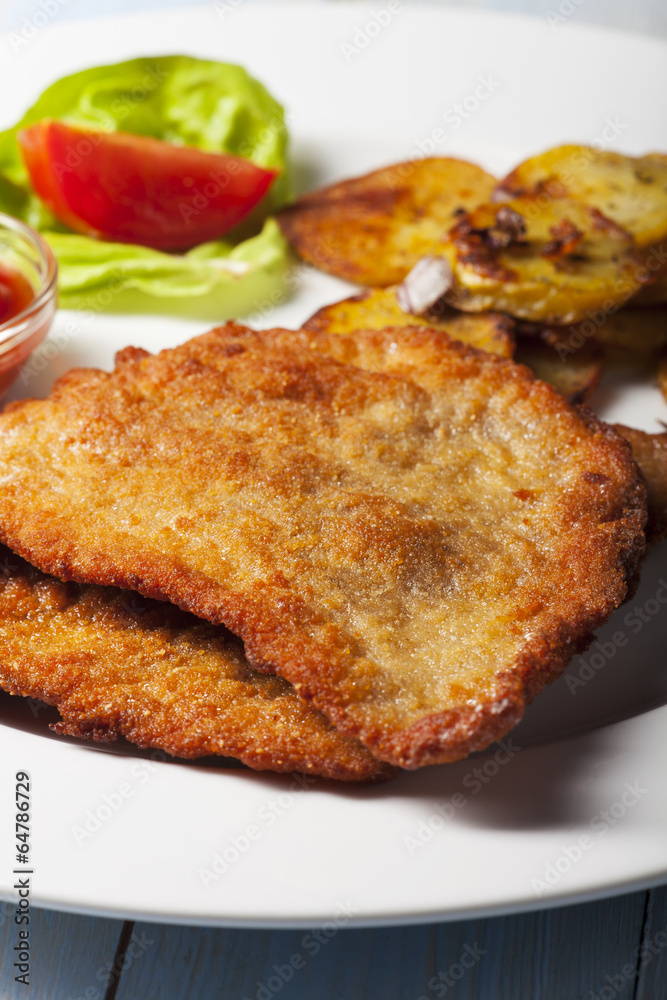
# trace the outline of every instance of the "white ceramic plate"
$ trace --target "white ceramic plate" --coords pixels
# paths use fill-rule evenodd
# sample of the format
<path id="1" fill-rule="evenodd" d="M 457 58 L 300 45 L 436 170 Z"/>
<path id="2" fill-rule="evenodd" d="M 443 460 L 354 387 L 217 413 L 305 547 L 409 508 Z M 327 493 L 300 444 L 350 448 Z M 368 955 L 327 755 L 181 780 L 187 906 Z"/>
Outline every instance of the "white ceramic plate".
<path id="1" fill-rule="evenodd" d="M 667 678 L 665 674 L 667 571 L 664 546 L 649 557 L 639 594 L 600 632 L 600 645 L 572 665 L 567 676 L 541 695 L 511 739 L 472 760 L 410 774 L 379 788 L 303 787 L 291 778 L 209 765 L 163 762 L 148 754 L 104 752 L 47 735 L 46 710 L 35 716 L 24 701 L 0 695 L 0 891 L 12 898 L 14 775 L 20 769 L 32 774 L 34 903 L 77 911 L 213 924 L 303 926 L 331 919 L 369 924 L 434 920 L 552 905 L 651 885 L 667 878 L 667 787 L 663 776 L 667 746 Z M 303 187 L 352 174 L 421 152 L 461 153 L 500 173 L 526 155 L 563 141 L 599 142 L 634 153 L 667 147 L 667 125 L 658 96 L 667 92 L 667 50 L 659 43 L 609 32 L 487 14 L 417 8 L 404 2 L 388 17 L 389 5 L 292 6 L 223 4 L 195 10 L 49 27 L 17 50 L 0 38 L 0 125 L 10 124 L 51 79 L 85 66 L 141 54 L 177 51 L 245 63 L 288 107 L 296 160 Z M 28 389 L 34 396 L 47 391 L 52 378 L 76 363 L 111 365 L 114 350 L 131 343 L 154 349 L 177 343 L 204 329 L 204 324 L 164 318 L 107 316 L 90 319 L 60 314 L 59 326 L 74 320 L 77 334 Z M 656 388 L 638 376 L 603 387 L 596 402 L 601 415 L 656 431 L 667 410 Z M 297 324 L 320 305 L 342 296 L 348 286 L 321 275 L 309 275 L 291 300 L 266 320 Z"/>

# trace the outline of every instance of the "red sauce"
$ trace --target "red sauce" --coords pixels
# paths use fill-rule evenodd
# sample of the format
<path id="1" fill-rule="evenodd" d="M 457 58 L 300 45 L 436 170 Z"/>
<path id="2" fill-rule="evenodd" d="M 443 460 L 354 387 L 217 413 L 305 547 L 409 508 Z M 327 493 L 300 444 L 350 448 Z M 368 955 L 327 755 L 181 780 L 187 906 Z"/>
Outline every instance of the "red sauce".
<path id="1" fill-rule="evenodd" d="M 32 286 L 23 275 L 0 262 L 0 325 L 16 316 L 32 302 L 35 296 Z"/>
<path id="2" fill-rule="evenodd" d="M 35 293 L 29 282 L 22 274 L 0 261 L 0 327 L 15 318 L 35 300 Z M 27 336 L 21 337 L 17 343 L 9 349 L 0 351 L 0 396 L 2 396 L 16 378 L 21 366 L 35 348 L 46 336 L 50 323 L 50 315 Z M 0 333 L 0 349 L 8 341 L 12 340 L 12 329 L 11 325 Z"/>

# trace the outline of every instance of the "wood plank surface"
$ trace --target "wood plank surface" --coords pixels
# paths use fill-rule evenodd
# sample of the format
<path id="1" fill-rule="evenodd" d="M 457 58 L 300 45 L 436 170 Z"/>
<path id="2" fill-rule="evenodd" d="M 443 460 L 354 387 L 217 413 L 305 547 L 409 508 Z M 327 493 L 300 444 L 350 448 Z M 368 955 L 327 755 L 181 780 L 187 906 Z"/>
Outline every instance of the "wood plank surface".
<path id="1" fill-rule="evenodd" d="M 443 996 L 457 1000 L 577 1000 L 593 995 L 634 958 L 641 939 L 647 893 L 641 892 L 605 901 L 515 916 L 417 927 L 352 930 L 322 926 L 311 931 L 259 931 L 203 929 L 138 923 L 133 932 L 147 948 L 122 974 L 115 1000 L 270 1000 L 279 995 L 282 1000 L 430 1000 Z M 629 976 L 614 994 L 614 1000 L 633 1000 L 636 976 Z"/>
<path id="2" fill-rule="evenodd" d="M 634 1000 L 667 1000 L 667 885 L 650 892 L 648 901 L 645 925 L 644 925 L 639 958 L 640 962 L 638 986 Z"/>
<path id="3" fill-rule="evenodd" d="M 30 970 L 28 987 L 14 980 L 19 971 L 14 968 L 14 949 L 18 942 L 18 928 L 14 921 L 15 904 L 2 901 L 0 905 L 0 999 L 9 1000 L 104 1000 L 122 921 L 85 917 L 31 908 L 30 921 Z"/>
<path id="4" fill-rule="evenodd" d="M 16 941 L 12 913 L 1 909 L 0 946 L 0 997 L 7 1000 L 24 997 L 34 1000 L 175 1000 L 270 1000 L 279 994 L 285 1000 L 334 1000 L 428 1000 L 445 995 L 456 1000 L 600 1000 L 613 995 L 613 1000 L 667 1000 L 667 888 L 593 903 L 515 916 L 418 927 L 334 931 L 333 924 L 308 931 L 267 931 L 223 930 L 155 924 L 127 924 L 122 955 L 116 953 L 123 922 L 33 910 L 31 984 L 28 989 L 14 982 L 11 952 Z"/>
<path id="5" fill-rule="evenodd" d="M 431 1000 L 442 995 L 451 1000 L 667 1000 L 667 889 L 663 888 L 596 903 L 509 917 L 409 928 L 342 930 L 328 938 L 323 928 L 308 932 L 219 930 L 105 920 L 32 909 L 31 985 L 27 988 L 14 982 L 13 949 L 17 939 L 12 907 L 0 902 L 0 999 L 5 1000 L 241 1000 L 335 1000 Z M 667 4 L 662 0 L 590 0 L 575 2 L 564 5 L 572 10 L 562 23 L 595 23 L 667 38 Z M 60 7 L 56 20 L 190 5 L 184 0 L 80 0 Z M 560 11 L 561 0 L 448 0 L 449 5 L 524 13 L 543 18 Z M 0 4 L 0 27 L 11 30 L 30 10 L 19 0 L 7 0 Z M 113 964 L 125 956 L 121 974 L 113 974 Z"/>

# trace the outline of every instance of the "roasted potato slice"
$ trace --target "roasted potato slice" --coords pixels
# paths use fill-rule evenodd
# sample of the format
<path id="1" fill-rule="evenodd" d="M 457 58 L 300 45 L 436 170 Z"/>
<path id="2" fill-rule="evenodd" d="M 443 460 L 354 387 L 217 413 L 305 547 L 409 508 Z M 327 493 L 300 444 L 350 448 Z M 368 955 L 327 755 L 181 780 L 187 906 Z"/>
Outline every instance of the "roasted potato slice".
<path id="1" fill-rule="evenodd" d="M 397 164 L 306 194 L 282 211 L 278 218 L 283 233 L 303 259 L 318 268 L 355 283 L 383 287 L 399 283 L 416 262 L 444 238 L 461 210 L 467 210 L 490 199 L 496 180 L 479 167 L 463 160 L 447 158 L 427 158 Z"/>
<path id="2" fill-rule="evenodd" d="M 642 287 L 633 300 L 633 304 L 642 305 L 650 305 L 667 304 L 667 270 L 663 270 L 657 274 L 653 280 Z"/>
<path id="3" fill-rule="evenodd" d="M 606 347 L 617 349 L 625 355 L 646 358 L 660 353 L 667 345 L 667 308 L 663 306 L 634 307 L 634 299 L 630 305 L 613 313 L 605 315 L 602 310 L 592 314 L 580 324 L 575 324 L 567 328 L 567 335 L 561 330 L 561 338 L 564 345 L 568 345 L 572 354 L 588 341 L 592 340 Z"/>
<path id="4" fill-rule="evenodd" d="M 663 353 L 660 359 L 658 367 L 658 382 L 663 396 L 667 401 L 667 353 Z"/>
<path id="5" fill-rule="evenodd" d="M 537 335 L 532 333 L 528 334 L 519 327 L 515 360 L 528 366 L 538 378 L 554 387 L 571 403 L 580 403 L 589 398 L 597 387 L 603 371 L 603 353 L 598 345 L 588 342 L 573 352 L 562 350 L 563 345 L 558 332 L 551 329 L 543 329 Z"/>
<path id="6" fill-rule="evenodd" d="M 528 159 L 515 168 L 499 185 L 498 194 L 514 198 L 526 195 L 536 195 L 544 201 L 565 196 L 575 198 L 597 209 L 632 235 L 638 246 L 646 246 L 667 236 L 667 161 L 661 154 L 633 157 L 580 145 L 564 145 Z"/>
<path id="7" fill-rule="evenodd" d="M 629 299 L 640 287 L 645 277 L 638 251 L 629 235 L 595 209 L 571 199 L 554 199 L 544 204 L 533 195 L 507 203 L 483 205 L 462 216 L 439 251 L 450 263 L 454 275 L 446 298 L 449 304 L 465 311 L 498 310 L 528 321 L 566 325 L 584 320 L 592 310 L 607 310 Z"/>
<path id="8" fill-rule="evenodd" d="M 503 357 L 512 358 L 514 348 L 513 321 L 506 316 L 496 313 L 465 314 L 446 307 L 436 315 L 417 316 L 404 312 L 398 305 L 395 288 L 382 289 L 369 289 L 357 295 L 321 308 L 304 325 L 305 329 L 351 336 L 358 329 L 380 329 L 399 326 L 426 326 L 442 330 L 455 339 Z"/>
<path id="9" fill-rule="evenodd" d="M 647 544 L 654 544 L 667 537 L 667 432 L 657 433 L 648 433 L 616 423 L 613 428 L 630 443 L 634 457 L 645 481 L 647 489 L 648 519 L 646 530 Z"/>

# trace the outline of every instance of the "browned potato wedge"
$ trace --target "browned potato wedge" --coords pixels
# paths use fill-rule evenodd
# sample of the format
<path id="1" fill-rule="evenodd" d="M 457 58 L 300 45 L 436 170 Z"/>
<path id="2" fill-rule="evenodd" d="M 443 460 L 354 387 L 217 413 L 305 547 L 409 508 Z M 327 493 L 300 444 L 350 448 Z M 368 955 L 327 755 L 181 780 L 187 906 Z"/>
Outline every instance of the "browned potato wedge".
<path id="1" fill-rule="evenodd" d="M 648 544 L 654 544 L 667 536 L 667 432 L 651 434 L 616 423 L 615 428 L 631 445 L 633 454 L 647 486 L 648 518 L 646 532 Z"/>
<path id="2" fill-rule="evenodd" d="M 528 366 L 539 379 L 550 384 L 572 403 L 579 403 L 589 398 L 599 383 L 603 369 L 603 357 L 601 349 L 595 344 L 587 343 L 573 353 L 567 355 L 558 350 L 560 342 L 558 333 L 549 329 L 543 329 L 539 335 L 529 335 L 519 332 L 515 360 Z"/>
<path id="3" fill-rule="evenodd" d="M 667 354 L 663 353 L 660 359 L 658 367 L 658 382 L 663 396 L 667 401 Z"/>
<path id="4" fill-rule="evenodd" d="M 447 296 L 448 303 L 465 311 L 498 310 L 528 321 L 566 325 L 584 320 L 592 310 L 612 308 L 625 301 L 637 291 L 644 279 L 639 254 L 631 237 L 622 229 L 592 208 L 572 199 L 553 199 L 544 204 L 532 195 L 508 203 L 483 205 L 461 217 L 440 251 L 448 260 L 453 272 L 453 281 Z"/>
<path id="5" fill-rule="evenodd" d="M 657 274 L 653 281 L 642 287 L 633 300 L 633 304 L 642 305 L 648 305 L 667 304 L 667 269 Z"/>
<path id="6" fill-rule="evenodd" d="M 351 336 L 358 329 L 380 329 L 393 326 L 427 326 L 442 330 L 452 337 L 478 348 L 503 357 L 512 358 L 514 348 L 513 321 L 507 317 L 497 313 L 463 314 L 447 307 L 436 315 L 416 316 L 403 312 L 396 299 L 395 288 L 382 289 L 370 289 L 357 295 L 321 308 L 304 325 L 305 329 Z"/>
<path id="7" fill-rule="evenodd" d="M 399 283 L 416 262 L 444 238 L 461 209 L 467 210 L 489 199 L 496 184 L 495 179 L 479 167 L 462 160 L 446 158 L 428 158 L 394 165 L 306 194 L 280 213 L 278 219 L 283 233 L 303 259 L 318 268 L 355 283 L 383 287 Z"/>
<path id="8" fill-rule="evenodd" d="M 625 355 L 648 357 L 660 353 L 667 345 L 667 308 L 663 306 L 643 307 L 634 307 L 634 299 L 632 305 L 605 316 L 601 311 L 590 316 L 581 323 L 567 328 L 567 336 L 562 334 L 563 343 L 571 348 L 570 354 L 589 340 L 593 340 L 607 347 L 618 349 Z"/>
<path id="9" fill-rule="evenodd" d="M 644 305 L 667 304 L 667 242 L 663 241 L 642 249 L 643 260 L 646 271 L 647 280 L 634 298 L 633 304 Z M 667 155 L 661 158 L 667 163 Z M 658 157 L 658 154 L 651 154 L 651 157 Z"/>
<path id="10" fill-rule="evenodd" d="M 646 246 L 667 236 L 667 162 L 661 153 L 638 158 L 578 145 L 565 145 L 528 159 L 515 168 L 499 185 L 498 192 L 513 198 L 530 194 L 539 196 L 544 200 L 566 196 L 578 199 L 597 209 L 632 235 L 638 246 Z"/>

